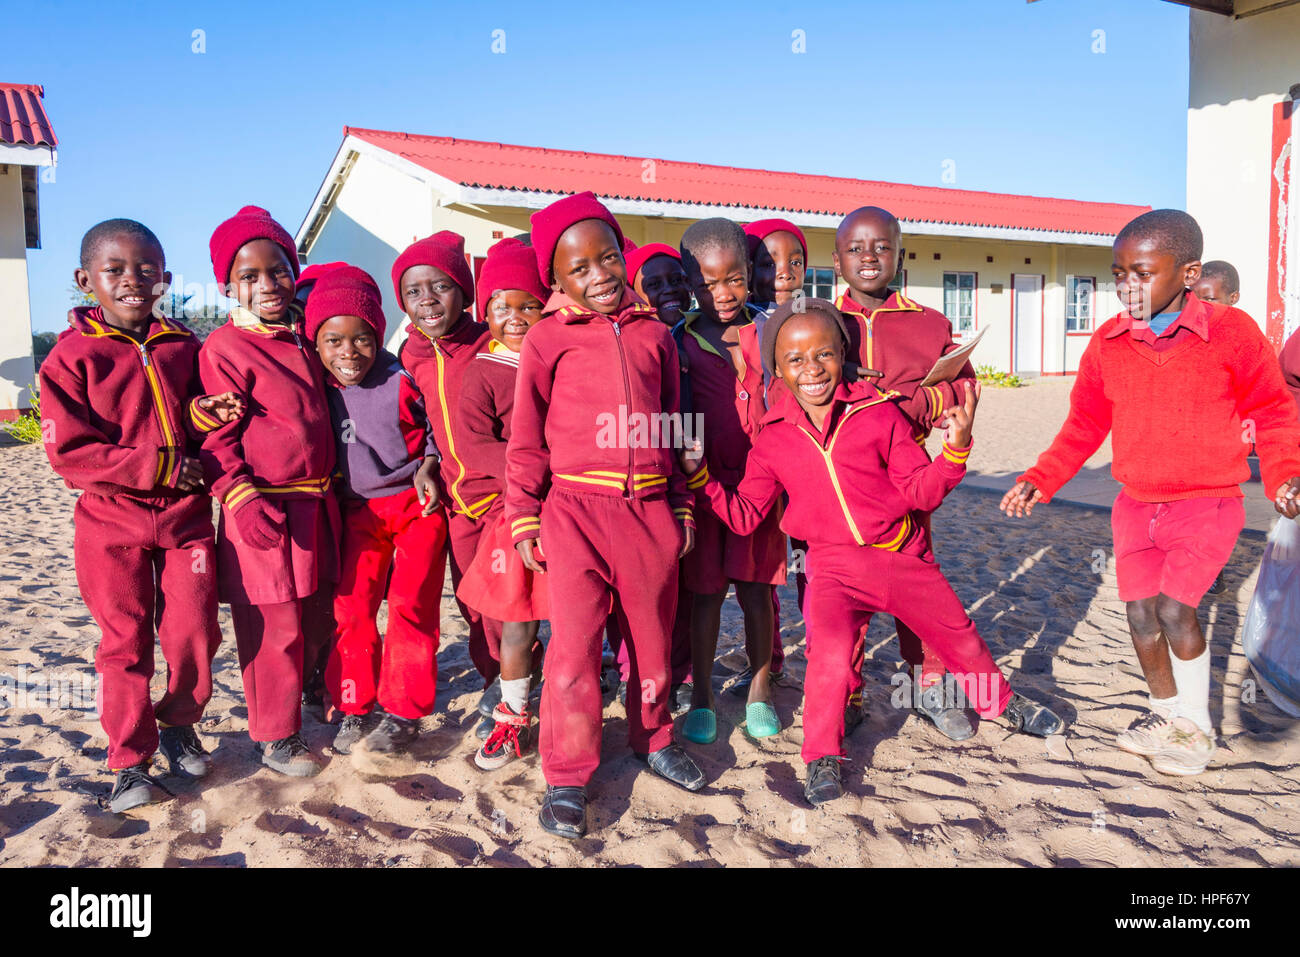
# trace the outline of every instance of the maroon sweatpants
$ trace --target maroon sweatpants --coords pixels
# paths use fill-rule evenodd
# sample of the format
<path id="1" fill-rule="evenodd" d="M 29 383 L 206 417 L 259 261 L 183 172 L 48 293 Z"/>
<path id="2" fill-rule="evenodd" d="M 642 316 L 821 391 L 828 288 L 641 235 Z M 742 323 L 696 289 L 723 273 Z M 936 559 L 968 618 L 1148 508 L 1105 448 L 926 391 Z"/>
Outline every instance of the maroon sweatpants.
<path id="1" fill-rule="evenodd" d="M 469 650 L 472 662 L 483 679 L 485 686 L 498 678 L 502 622 L 482 615 L 456 597 L 457 605 L 469 629 Z M 463 514 L 448 512 L 448 543 L 453 592 L 458 589 L 463 575 L 473 562 L 481 536 L 488 526 L 486 516 L 474 521 Z"/>
<path id="2" fill-rule="evenodd" d="M 692 655 L 690 641 L 691 596 L 684 583 L 684 576 L 679 567 L 676 584 L 677 592 L 677 608 L 674 616 L 670 644 L 670 684 L 674 686 L 692 681 Z M 621 680 L 628 681 L 630 670 L 630 654 L 621 632 L 617 611 L 612 610 L 606 622 L 606 640 L 617 657 Z"/>
<path id="3" fill-rule="evenodd" d="M 189 725 L 198 722 L 212 693 L 211 664 L 222 637 L 217 623 L 216 554 L 209 496 L 192 495 L 160 509 L 127 499 L 83 493 L 76 503 L 74 517 L 74 562 L 83 601 L 103 633 L 94 658 L 99 680 L 100 723 L 108 737 L 108 767 L 114 771 L 133 766 L 153 756 L 158 744 L 158 724 Z M 150 682 L 155 670 L 155 624 L 167 670 L 167 690 L 156 704 L 151 703 Z"/>
<path id="4" fill-rule="evenodd" d="M 342 576 L 332 605 L 339 630 L 325 670 L 326 687 L 334 704 L 345 714 L 367 714 L 377 702 L 387 713 L 412 720 L 431 714 L 435 705 L 441 598 L 446 556 L 446 520 L 442 509 L 425 517 L 414 487 L 398 494 L 343 504 Z M 385 596 L 388 602 L 388 627 L 382 642 L 375 619 Z"/>
<path id="5" fill-rule="evenodd" d="M 678 560 L 684 536 L 665 497 L 636 500 L 552 488 L 542 508 L 541 533 L 551 591 L 551 637 L 545 659 L 539 745 L 545 779 L 552 786 L 584 786 L 599 765 L 602 704 L 600 686 L 602 635 L 613 597 L 622 635 L 629 648 L 628 738 L 633 751 L 645 755 L 672 743 L 672 721 L 668 702 L 670 645 L 669 636 L 676 609 Z"/>
<path id="6" fill-rule="evenodd" d="M 805 607 L 807 631 L 803 760 L 808 763 L 827 755 L 843 756 L 844 710 L 855 681 L 860 681 L 863 635 L 875 612 L 907 617 L 926 646 L 934 650 L 961 687 L 971 706 L 984 718 L 1002 714 L 1012 692 L 959 600 L 937 566 L 923 538 L 899 552 L 853 545 L 818 545 L 809 550 Z"/>

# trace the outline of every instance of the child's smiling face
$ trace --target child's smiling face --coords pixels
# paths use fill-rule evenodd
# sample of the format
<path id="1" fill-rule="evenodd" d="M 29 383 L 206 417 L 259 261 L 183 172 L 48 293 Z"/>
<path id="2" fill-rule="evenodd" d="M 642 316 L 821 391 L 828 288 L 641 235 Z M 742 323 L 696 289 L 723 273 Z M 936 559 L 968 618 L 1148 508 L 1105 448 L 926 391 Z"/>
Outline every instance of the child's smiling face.
<path id="1" fill-rule="evenodd" d="M 522 290 L 500 290 L 488 301 L 486 309 L 486 321 L 492 337 L 514 353 L 521 350 L 525 334 L 540 319 L 544 304 L 532 294 Z"/>
<path id="2" fill-rule="evenodd" d="M 1165 311 L 1181 297 L 1185 289 L 1195 285 L 1200 277 L 1200 262 L 1179 264 L 1171 251 L 1162 247 L 1160 240 L 1154 236 L 1134 236 L 1114 243 L 1112 271 L 1119 299 L 1134 320 L 1147 321 Z"/>
<path id="3" fill-rule="evenodd" d="M 461 315 L 465 307 L 465 294 L 450 276 L 438 268 L 428 265 L 416 265 L 407 269 L 402 275 L 401 284 L 403 309 L 415 325 L 430 338 L 437 338 L 449 332 Z"/>
<path id="4" fill-rule="evenodd" d="M 832 319 L 817 310 L 792 316 L 779 329 L 775 345 L 775 360 L 777 371 L 804 411 L 829 405 L 842 376 L 843 342 L 838 328 Z"/>
<path id="5" fill-rule="evenodd" d="M 900 228 L 896 219 L 869 209 L 856 211 L 843 221 L 836 232 L 833 265 L 843 279 L 854 291 L 876 299 L 881 298 L 897 274 L 902 253 Z"/>
<path id="6" fill-rule="evenodd" d="M 651 257 L 638 272 L 634 286 L 637 292 L 656 310 L 661 321 L 671 326 L 675 325 L 689 308 L 691 297 L 686 275 L 679 260 L 671 256 L 661 254 Z"/>
<path id="7" fill-rule="evenodd" d="M 131 233 L 123 232 L 105 237 L 96 246 L 86 269 L 78 268 L 73 275 L 81 292 L 94 294 L 108 324 L 125 328 L 147 328 L 155 304 L 172 278 L 166 270 L 163 251 L 158 245 Z"/>
<path id="8" fill-rule="evenodd" d="M 569 296 L 578 305 L 604 315 L 611 315 L 617 312 L 626 287 L 626 265 L 614 230 L 602 220 L 590 219 L 578 222 L 564 231 L 556 245 L 552 260 L 552 266 L 556 279 L 555 288 Z"/>
<path id="9" fill-rule="evenodd" d="M 362 319 L 355 316 L 346 315 L 332 317 L 324 322 L 317 331 L 316 348 L 323 364 L 339 383 L 344 386 L 356 385 L 363 380 L 375 363 L 379 347 L 374 329 Z"/>
<path id="10" fill-rule="evenodd" d="M 701 250 L 695 257 L 696 271 L 691 277 L 695 297 L 701 311 L 723 324 L 728 324 L 744 317 L 744 306 L 748 297 L 747 263 L 737 250 L 723 246 Z"/>
<path id="11" fill-rule="evenodd" d="M 278 323 L 286 317 L 295 294 L 295 280 L 292 266 L 283 249 L 272 240 L 258 239 L 246 244 L 239 249 L 233 261 L 229 277 L 231 298 L 265 322 Z"/>
<path id="12" fill-rule="evenodd" d="M 756 297 L 761 301 L 781 304 L 790 300 L 803 285 L 806 272 L 806 265 L 803 249 L 795 235 L 785 230 L 777 230 L 764 238 L 755 251 L 753 283 Z"/>

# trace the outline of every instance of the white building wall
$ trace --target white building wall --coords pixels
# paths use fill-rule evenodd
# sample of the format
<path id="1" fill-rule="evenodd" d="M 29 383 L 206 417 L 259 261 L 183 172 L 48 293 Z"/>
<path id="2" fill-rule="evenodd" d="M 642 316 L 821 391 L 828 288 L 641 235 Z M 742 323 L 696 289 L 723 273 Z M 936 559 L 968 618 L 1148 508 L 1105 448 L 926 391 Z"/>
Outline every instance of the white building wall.
<path id="1" fill-rule="evenodd" d="M 36 375 L 33 357 L 26 255 L 26 237 L 21 184 L 21 166 L 0 164 L 0 413 L 30 407 L 29 386 L 34 383 Z"/>

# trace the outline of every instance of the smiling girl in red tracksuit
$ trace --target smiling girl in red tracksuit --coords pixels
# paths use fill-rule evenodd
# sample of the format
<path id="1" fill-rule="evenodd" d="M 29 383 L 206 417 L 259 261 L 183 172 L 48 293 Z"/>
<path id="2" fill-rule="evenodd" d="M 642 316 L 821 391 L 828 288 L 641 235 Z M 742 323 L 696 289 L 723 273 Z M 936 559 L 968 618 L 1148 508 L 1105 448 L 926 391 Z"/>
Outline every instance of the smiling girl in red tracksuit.
<path id="1" fill-rule="evenodd" d="M 515 544 L 529 570 L 542 571 L 535 554 L 540 537 L 550 586 L 552 636 L 547 651 L 541 713 L 540 747 L 547 790 L 540 817 L 544 830 L 573 839 L 585 833 L 585 785 L 599 764 L 601 717 L 601 641 L 612 597 L 617 596 L 621 630 L 630 647 L 628 730 L 632 750 L 662 776 L 693 791 L 705 785 L 703 775 L 685 751 L 673 743 L 669 707 L 669 636 L 675 611 L 677 560 L 694 542 L 690 498 L 671 449 L 672 435 L 651 439 L 648 430 L 678 411 L 679 367 L 671 333 L 627 287 L 621 232 L 614 217 L 590 192 L 560 200 L 530 217 L 540 277 L 556 291 L 547 304 L 548 315 L 529 331 L 522 348 L 507 461 L 506 514 Z"/>
<path id="2" fill-rule="evenodd" d="M 216 228 L 210 244 L 215 277 L 237 302 L 228 322 L 209 335 L 200 354 L 200 371 L 205 390 L 235 392 L 245 398 L 248 410 L 235 428 L 217 431 L 206 437 L 201 458 L 214 496 L 223 504 L 217 535 L 220 598 L 231 606 L 248 710 L 249 733 L 266 765 L 282 773 L 303 777 L 318 773 L 321 765 L 300 736 L 304 669 L 310 672 L 333 636 L 332 585 L 338 578 L 339 507 L 330 489 L 336 458 L 321 363 L 304 332 L 302 310 L 292 301 L 299 263 L 293 238 L 265 210 L 250 205 Z"/>
<path id="3" fill-rule="evenodd" d="M 763 361 L 780 375 L 787 386 L 766 417 L 747 460 L 744 475 L 733 493 L 703 468 L 689 481 L 709 508 L 739 535 L 757 528 L 784 490 L 790 498 L 781 525 L 791 536 L 808 541 L 808 589 L 804 609 L 807 631 L 803 759 L 809 764 L 805 797 L 815 805 L 839 796 L 845 705 L 851 692 L 854 666 L 861 656 L 862 633 L 874 612 L 905 613 L 958 679 L 966 697 L 984 718 L 1005 714 L 1018 730 L 1048 735 L 1061 729 L 1060 718 L 1012 691 L 934 559 L 927 537 L 910 513 L 933 510 L 964 476 L 976 394 L 952 412 L 944 453 L 932 463 L 914 440 L 908 422 L 889 399 L 867 383 L 844 384 L 840 377 L 845 335 L 843 320 L 828 301 L 807 298 L 780 306 L 766 323 L 763 339 Z M 693 455 L 683 465 L 693 469 Z"/>

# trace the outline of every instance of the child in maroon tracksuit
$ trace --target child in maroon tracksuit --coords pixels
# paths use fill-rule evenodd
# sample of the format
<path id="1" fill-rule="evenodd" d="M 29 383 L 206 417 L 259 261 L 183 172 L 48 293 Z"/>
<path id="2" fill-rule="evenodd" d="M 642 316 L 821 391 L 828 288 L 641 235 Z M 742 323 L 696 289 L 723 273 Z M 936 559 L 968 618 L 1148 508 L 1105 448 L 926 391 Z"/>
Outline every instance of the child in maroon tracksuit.
<path id="1" fill-rule="evenodd" d="M 321 364 L 303 330 L 301 310 L 293 301 L 299 265 L 294 239 L 263 209 L 249 205 L 215 229 L 209 247 L 216 277 L 238 303 L 227 322 L 208 337 L 199 356 L 202 381 L 209 391 L 229 389 L 243 396 L 249 408 L 237 426 L 207 436 L 201 457 L 212 490 L 223 506 L 217 532 L 220 598 L 230 603 L 248 710 L 249 733 L 264 764 L 281 773 L 304 777 L 318 773 L 321 766 L 300 735 L 302 684 L 333 636 L 332 587 L 338 576 L 338 505 L 330 490 L 336 459 Z"/>
<path id="2" fill-rule="evenodd" d="M 685 316 L 681 349 L 688 372 L 694 413 L 701 421 L 704 450 L 721 481 L 733 488 L 741 479 L 747 454 L 766 414 L 762 366 L 752 309 L 748 308 L 749 254 L 747 238 L 740 226 L 724 218 L 711 218 L 690 225 L 681 241 L 682 259 L 700 309 Z M 696 547 L 683 559 L 686 581 L 693 598 L 692 630 L 693 670 L 703 676 L 712 673 L 720 625 L 720 613 L 729 585 L 733 583 L 744 617 L 746 646 L 751 671 L 745 727 L 752 738 L 778 735 L 781 726 L 770 700 L 769 668 L 773 643 L 775 587 L 786 580 L 786 543 L 777 506 L 751 534 L 735 535 L 708 512 L 696 517 Z M 711 681 L 696 682 L 691 707 L 681 732 L 691 742 L 706 744 L 716 740 L 717 732 Z"/>
<path id="3" fill-rule="evenodd" d="M 419 719 L 432 713 L 435 702 L 441 600 L 446 544 L 446 520 L 439 506 L 437 483 L 438 457 L 420 393 L 395 356 L 382 348 L 385 324 L 379 290 L 373 279 L 361 269 L 341 264 L 319 278 L 308 300 L 305 329 L 330 377 L 327 392 L 343 483 L 341 577 L 333 602 L 338 635 L 325 667 L 325 684 L 331 699 L 344 716 L 333 743 L 336 751 L 347 754 L 360 741 L 368 750 L 386 752 L 406 747 L 417 735 Z M 381 643 L 375 615 L 386 596 L 388 604 L 388 629 Z M 377 704 L 383 713 L 377 722 L 369 720 Z"/>
<path id="4" fill-rule="evenodd" d="M 52 466 L 70 488 L 82 491 L 75 508 L 74 558 L 81 594 L 103 634 L 95 655 L 101 724 L 109 739 L 108 766 L 118 774 L 108 806 L 116 813 L 164 798 L 167 794 L 147 773 L 154 752 L 160 747 L 174 774 L 196 777 L 206 774 L 210 759 L 193 730 L 211 694 L 211 662 L 220 641 L 216 599 L 216 569 L 210 499 L 204 491 L 197 455 L 198 436 L 237 418 L 243 405 L 233 393 L 199 399 L 198 339 L 180 323 L 151 314 L 169 278 L 161 245 L 152 232 L 136 221 L 119 219 L 97 224 L 83 238 L 76 285 L 100 304 L 71 311 L 69 324 L 40 368 L 44 444 Z M 156 704 L 150 703 L 150 680 L 154 673 L 155 624 L 168 670 L 166 691 Z"/>
<path id="5" fill-rule="evenodd" d="M 488 512 L 501 493 L 495 479 L 469 466 L 463 455 L 463 427 L 458 415 L 463 375 L 476 355 L 485 347 L 491 336 L 484 324 L 474 321 L 471 312 L 474 301 L 474 279 L 464 255 L 464 238 L 445 230 L 412 244 L 395 261 L 391 275 L 398 301 L 409 318 L 411 330 L 398 354 L 404 367 L 411 372 L 422 394 L 441 459 L 442 498 L 448 518 L 449 556 L 453 589 L 457 588 L 473 560 Z M 477 734 L 485 738 L 494 725 L 491 716 L 500 697 L 499 668 L 501 621 L 485 617 L 459 599 L 457 604 L 469 629 L 469 653 L 486 686 L 477 706 L 482 719 Z"/>
<path id="6" fill-rule="evenodd" d="M 662 776 L 693 791 L 705 785 L 702 773 L 683 749 L 673 743 L 669 701 L 669 635 L 675 611 L 677 561 L 694 543 L 690 499 L 671 449 L 673 436 L 664 436 L 665 420 L 678 411 L 679 378 L 676 351 L 670 332 L 627 287 L 621 230 L 611 213 L 589 192 L 555 202 L 531 217 L 531 235 L 542 280 L 557 292 L 547 303 L 547 316 L 527 333 L 521 354 L 507 462 L 506 518 L 526 568 L 546 572 L 550 586 L 552 636 L 547 650 L 541 712 L 540 748 L 547 787 L 540 818 L 545 831 L 573 839 L 585 833 L 586 784 L 599 764 L 601 716 L 601 635 L 612 597 L 616 596 L 621 631 L 630 648 L 628 731 L 632 750 Z M 540 538 L 548 564 L 544 570 L 536 555 Z"/>
<path id="7" fill-rule="evenodd" d="M 849 337 L 845 377 L 870 379 L 880 390 L 899 392 L 898 405 L 913 428 L 913 437 L 921 447 L 945 411 L 963 400 L 967 386 L 975 384 L 975 372 L 968 361 L 953 380 L 924 387 L 920 385 L 940 356 L 955 348 L 950 321 L 939 311 L 920 305 L 890 288 L 902 261 L 900 222 L 886 210 L 866 206 L 848 214 L 837 228 L 833 264 L 850 288 L 835 301 L 845 319 Z M 976 733 L 966 711 L 946 704 L 940 685 L 944 671 L 940 657 L 928 651 L 907 622 L 895 618 L 901 653 L 922 693 L 908 697 L 917 712 L 952 740 L 963 740 Z M 861 694 L 856 692 L 851 701 L 850 721 L 860 720 Z M 930 514 L 922 513 L 915 516 L 929 534 Z"/>
<path id="8" fill-rule="evenodd" d="M 520 241 L 509 237 L 491 247 L 477 281 L 477 310 L 493 337 L 467 368 L 462 383 L 458 415 L 463 427 L 463 454 L 468 467 L 495 478 L 499 492 L 505 489 L 506 451 L 510 436 L 519 353 L 528 330 L 541 318 L 547 291 L 538 274 L 534 250 Z M 505 497 L 495 498 L 486 516 L 476 555 L 456 590 L 458 599 L 486 616 L 502 623 L 500 654 L 500 699 L 491 715 L 495 726 L 485 742 L 476 750 L 475 763 L 484 770 L 494 770 L 523 755 L 530 745 L 530 717 L 528 706 L 532 678 L 540 668 L 541 646 L 537 639 L 540 621 L 549 617 L 549 591 L 546 577 L 527 569 L 515 549 L 505 515 Z"/>
<path id="9" fill-rule="evenodd" d="M 702 501 L 738 534 L 757 528 L 784 490 L 790 498 L 781 524 L 790 535 L 808 541 L 808 588 L 804 609 L 807 633 L 803 759 L 809 764 L 804 796 L 815 806 L 840 795 L 845 708 L 861 653 L 864 629 L 874 612 L 906 613 L 955 674 L 966 697 L 981 716 L 1005 715 L 1016 729 L 1044 736 L 1062 727 L 1059 717 L 1012 691 L 936 563 L 926 535 L 911 513 L 933 510 L 964 475 L 977 390 L 969 390 L 963 405 L 951 408 L 944 453 L 932 463 L 915 442 L 910 424 L 890 398 L 867 383 L 847 384 L 841 379 L 846 330 L 837 310 L 826 300 L 803 298 L 778 307 L 764 328 L 763 359 L 785 383 L 749 453 L 742 480 L 732 492 L 703 468 L 690 479 Z M 696 468 L 699 454 L 683 455 L 684 468 Z"/>

